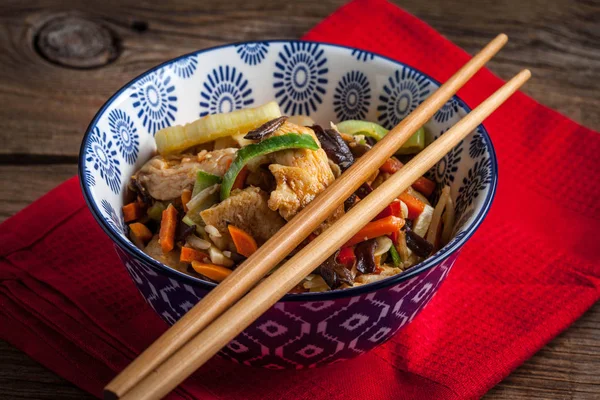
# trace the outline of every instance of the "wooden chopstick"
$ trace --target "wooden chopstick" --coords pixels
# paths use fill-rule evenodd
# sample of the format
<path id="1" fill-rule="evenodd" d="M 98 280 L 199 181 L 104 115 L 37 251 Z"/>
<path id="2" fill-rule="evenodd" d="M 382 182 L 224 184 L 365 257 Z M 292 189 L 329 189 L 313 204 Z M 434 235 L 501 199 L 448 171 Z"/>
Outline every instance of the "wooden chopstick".
<path id="1" fill-rule="evenodd" d="M 244 295 L 265 275 L 311 233 L 399 148 L 406 140 L 428 120 L 490 59 L 504 46 L 508 39 L 506 35 L 500 34 L 459 70 L 444 84 L 370 150 L 367 156 L 362 157 L 338 179 L 298 214 L 214 289 L 156 341 L 105 387 L 105 399 L 120 398 L 150 372 L 170 356 Z"/>
<path id="2" fill-rule="evenodd" d="M 250 292 L 126 394 L 122 399 L 158 399 L 164 396 L 215 354 L 310 273 L 415 181 L 433 166 L 528 80 L 532 74 L 527 70 L 523 70 L 449 130 L 416 156 L 402 168 L 402 173 L 395 174 L 357 204 L 347 213 Z"/>

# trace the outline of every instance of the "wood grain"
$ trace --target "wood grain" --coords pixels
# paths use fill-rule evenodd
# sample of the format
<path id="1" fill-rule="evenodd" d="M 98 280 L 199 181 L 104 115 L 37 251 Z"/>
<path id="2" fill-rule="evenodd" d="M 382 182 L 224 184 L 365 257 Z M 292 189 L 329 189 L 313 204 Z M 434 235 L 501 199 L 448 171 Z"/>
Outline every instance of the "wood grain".
<path id="1" fill-rule="evenodd" d="M 34 0 L 26 2 L 5 0 L 0 5 L 0 114 L 0 221 L 5 219 L 74 173 L 81 137 L 93 115 L 108 97 L 129 80 L 153 65 L 183 53 L 228 42 L 254 39 L 297 38 L 342 4 L 344 0 L 311 0 L 299 2 L 281 2 L 274 0 L 254 0 L 153 2 L 96 0 L 84 2 L 73 0 Z M 403 0 L 397 2 L 408 11 L 427 22 L 451 40 L 473 54 L 498 32 L 506 32 L 511 38 L 510 44 L 488 65 L 504 79 L 525 67 L 531 68 L 535 77 L 523 90 L 546 105 L 593 129 L 600 130 L 600 17 L 600 0 L 479 0 L 474 8 L 469 0 Z M 593 399 L 600 390 L 600 305 L 596 305 L 582 318 L 487 394 L 488 399 Z M 119 40 L 119 57 L 108 65 L 94 69 L 76 70 L 56 65 L 39 56 L 33 44 L 35 34 L 47 21 L 62 15 L 78 15 L 90 18 L 108 28 Z M 58 377 L 7 344 L 0 343 L 0 399 L 86 399 L 92 397 Z"/>

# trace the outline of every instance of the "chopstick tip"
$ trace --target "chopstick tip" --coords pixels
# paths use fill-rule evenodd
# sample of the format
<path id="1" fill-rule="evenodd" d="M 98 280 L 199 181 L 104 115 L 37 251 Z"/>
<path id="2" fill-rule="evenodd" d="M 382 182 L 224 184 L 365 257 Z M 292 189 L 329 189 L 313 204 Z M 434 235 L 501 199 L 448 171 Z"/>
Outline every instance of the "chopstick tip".
<path id="1" fill-rule="evenodd" d="M 517 78 L 518 77 L 524 82 L 531 78 L 532 74 L 530 70 L 528 69 L 523 69 L 517 74 Z"/>
<path id="2" fill-rule="evenodd" d="M 496 40 L 500 41 L 503 45 L 504 44 L 508 41 L 508 36 L 504 33 L 500 33 L 496 38 Z"/>
<path id="3" fill-rule="evenodd" d="M 103 392 L 103 399 L 106 400 L 118 400 L 119 398 L 116 394 L 109 390 L 106 390 L 106 388 Z"/>

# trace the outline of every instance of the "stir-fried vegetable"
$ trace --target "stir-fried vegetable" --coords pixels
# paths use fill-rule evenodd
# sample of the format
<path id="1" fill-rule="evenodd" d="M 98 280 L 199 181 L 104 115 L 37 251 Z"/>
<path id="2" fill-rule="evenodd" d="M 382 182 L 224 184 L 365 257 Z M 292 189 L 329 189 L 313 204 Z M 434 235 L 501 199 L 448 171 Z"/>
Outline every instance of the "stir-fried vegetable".
<path id="1" fill-rule="evenodd" d="M 426 196 L 431 196 L 431 195 L 435 189 L 436 185 L 437 184 L 433 181 L 425 177 L 420 177 L 412 184 L 412 188 L 413 188 L 421 193 Z"/>
<path id="2" fill-rule="evenodd" d="M 135 221 L 143 216 L 143 211 L 138 202 L 132 202 L 122 207 L 124 221 L 127 222 Z"/>
<path id="3" fill-rule="evenodd" d="M 421 237 L 425 237 L 431 223 L 434 208 L 426 204 L 423 210 L 418 217 L 414 220 L 412 230 Z"/>
<path id="4" fill-rule="evenodd" d="M 426 196 L 430 196 L 435 189 L 436 183 L 425 177 L 420 177 L 410 186 L 422 194 Z M 394 157 L 390 157 L 380 168 L 380 170 L 389 174 L 393 174 L 400 170 L 403 166 L 402 162 Z"/>
<path id="5" fill-rule="evenodd" d="M 233 184 L 230 190 L 243 189 L 246 179 L 249 173 L 249 170 L 247 166 L 244 166 L 239 172 L 235 179 Z"/>
<path id="6" fill-rule="evenodd" d="M 226 277 L 230 275 L 232 271 L 225 267 L 213 264 L 200 262 L 201 261 L 192 261 L 192 268 L 198 273 L 205 276 L 214 281 L 219 282 L 223 281 Z"/>
<path id="7" fill-rule="evenodd" d="M 338 262 L 338 254 L 336 252 L 325 261 L 317 270 L 319 274 L 331 289 L 335 289 L 344 283 L 351 286 L 353 285 L 353 278 L 351 273 L 345 266 Z"/>
<path id="8" fill-rule="evenodd" d="M 282 116 L 267 122 L 259 127 L 255 129 L 248 132 L 244 137 L 245 139 L 252 140 L 260 140 L 265 137 L 265 136 L 274 132 L 278 129 L 284 124 L 288 117 Z"/>
<path id="9" fill-rule="evenodd" d="M 191 200 L 192 196 L 192 191 L 188 189 L 184 189 L 182 192 L 181 197 L 182 204 L 183 206 L 184 212 L 188 212 L 187 203 Z"/>
<path id="10" fill-rule="evenodd" d="M 374 220 L 377 220 L 391 216 L 402 218 L 401 201 L 399 200 L 395 200 L 391 203 L 374 218 Z"/>
<path id="11" fill-rule="evenodd" d="M 260 126 L 265 123 L 281 116 L 280 109 L 276 102 L 271 102 L 256 108 L 249 108 L 233 111 L 229 113 L 216 114 L 208 115 L 193 122 L 182 126 L 180 125 L 168 127 L 156 132 L 155 139 L 158 151 L 161 155 L 177 153 L 194 146 L 220 138 L 245 133 Z"/>
<path id="12" fill-rule="evenodd" d="M 398 252 L 395 247 L 396 246 L 391 246 L 390 251 L 389 249 L 391 260 L 392 258 L 392 263 L 394 267 L 399 267 L 402 261 Z"/>
<path id="13" fill-rule="evenodd" d="M 304 134 L 300 135 L 292 133 L 268 138 L 259 143 L 249 145 L 239 150 L 233 162 L 223 178 L 223 183 L 221 187 L 221 201 L 229 197 L 231 190 L 237 176 L 246 164 L 253 158 L 285 149 L 297 148 L 301 148 L 313 150 L 318 150 L 319 147 L 315 141 L 310 135 Z"/>
<path id="14" fill-rule="evenodd" d="M 346 243 L 343 247 L 351 246 L 361 242 L 381 236 L 387 235 L 400 229 L 401 229 L 404 224 L 404 220 L 393 216 L 391 216 L 370 222 L 366 225 Z"/>
<path id="15" fill-rule="evenodd" d="M 250 234 L 239 228 L 229 223 L 228 229 L 238 253 L 246 257 L 250 257 L 258 248 L 257 244 L 255 240 Z"/>
<path id="16" fill-rule="evenodd" d="M 215 204 L 219 201 L 219 193 L 221 185 L 215 184 L 202 190 L 190 200 L 187 204 L 189 210 L 186 214 L 183 220 L 185 224 L 192 225 L 192 224 L 199 225 L 203 225 L 203 222 L 199 214 L 199 213 Z"/>
<path id="17" fill-rule="evenodd" d="M 152 232 L 142 223 L 137 222 L 129 225 L 130 233 L 130 238 L 138 248 L 143 248 L 152 238 Z"/>
<path id="18" fill-rule="evenodd" d="M 210 256 L 208 254 L 195 249 L 190 247 L 182 247 L 180 255 L 180 262 L 190 263 L 194 261 L 198 261 L 202 262 Z"/>
<path id="19" fill-rule="evenodd" d="M 426 257 L 430 255 L 433 248 L 433 244 L 427 241 L 422 237 L 416 233 L 409 229 L 406 229 L 405 235 L 407 247 L 419 257 Z"/>
<path id="20" fill-rule="evenodd" d="M 163 253 L 167 253 L 174 249 L 175 241 L 175 233 L 177 225 L 177 211 L 173 205 L 169 203 L 169 206 L 163 212 L 162 216 L 160 229 L 159 234 L 159 240 L 161 248 Z"/>
<path id="21" fill-rule="evenodd" d="M 377 243 L 377 248 L 375 252 L 374 253 L 375 256 L 382 256 L 389 251 L 392 246 L 393 248 L 393 243 L 391 239 L 387 236 L 380 236 L 375 239 Z"/>
<path id="22" fill-rule="evenodd" d="M 339 166 L 342 172 L 349 168 L 354 162 L 354 157 L 347 143 L 345 142 L 337 131 L 333 129 L 324 129 L 318 125 L 314 125 L 312 128 L 320 142 L 322 147 L 329 159 Z"/>
<path id="23" fill-rule="evenodd" d="M 415 197 L 411 195 L 407 192 L 403 192 L 398 198 L 407 206 L 408 212 L 408 218 L 413 219 L 417 218 L 423 211 L 425 208 L 426 204 L 425 204 Z"/>
<path id="24" fill-rule="evenodd" d="M 148 217 L 153 220 L 158 221 L 160 221 L 162 216 L 162 212 L 166 209 L 167 205 L 164 203 L 159 201 L 155 201 L 153 205 L 148 208 L 147 213 Z"/>
<path id="25" fill-rule="evenodd" d="M 354 248 L 352 247 L 343 247 L 339 252 L 337 260 L 342 264 L 349 268 L 353 266 L 356 259 L 354 252 Z"/>
<path id="26" fill-rule="evenodd" d="M 356 260 L 357 258 L 356 266 L 357 270 L 364 274 L 371 273 L 374 271 L 377 265 L 375 259 L 374 253 L 377 247 L 377 242 L 373 239 L 369 239 L 371 240 L 364 241 L 358 244 L 355 248 Z"/>
<path id="27" fill-rule="evenodd" d="M 445 186 L 442 190 L 439 200 L 434 209 L 430 225 L 426 235 L 426 240 L 435 245 L 437 245 L 438 234 L 441 232 L 442 214 L 446 206 L 448 199 L 450 196 L 450 186 Z"/>
<path id="28" fill-rule="evenodd" d="M 387 159 L 384 163 L 380 168 L 381 171 L 386 172 L 390 174 L 393 174 L 402 168 L 403 164 L 397 159 L 394 157 L 390 157 L 392 158 Z"/>
<path id="29" fill-rule="evenodd" d="M 337 124 L 337 127 L 340 132 L 353 135 L 364 135 L 373 138 L 378 141 L 382 139 L 387 133 L 389 131 L 382 126 L 372 122 L 356 120 L 348 120 Z M 418 131 L 413 134 L 402 146 L 395 154 L 413 154 L 417 153 L 423 149 L 425 145 L 425 132 L 422 126 Z"/>
<path id="30" fill-rule="evenodd" d="M 201 170 L 198 170 L 192 194 L 192 197 L 195 197 L 199 193 L 205 189 L 216 184 L 220 184 L 222 182 L 222 178 L 218 176 L 209 173 Z"/>
<path id="31" fill-rule="evenodd" d="M 442 246 L 450 242 L 455 219 L 455 212 L 454 203 L 451 197 L 449 195 L 446 207 L 446 209 L 443 215 L 443 219 L 444 227 L 442 233 Z"/>

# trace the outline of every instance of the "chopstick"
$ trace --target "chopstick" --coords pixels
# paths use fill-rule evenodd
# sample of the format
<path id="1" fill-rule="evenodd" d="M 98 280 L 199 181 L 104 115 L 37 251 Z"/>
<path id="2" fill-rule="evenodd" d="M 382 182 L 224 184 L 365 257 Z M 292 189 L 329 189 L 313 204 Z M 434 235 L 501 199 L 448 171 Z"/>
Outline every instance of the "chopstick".
<path id="1" fill-rule="evenodd" d="M 504 46 L 508 39 L 506 35 L 500 34 L 459 70 L 444 84 L 392 130 L 364 156 L 328 187 L 250 257 L 233 271 L 230 276 L 213 289 L 197 304 L 105 387 L 105 399 L 119 399 L 149 373 L 200 332 L 251 289 L 254 285 L 299 244 L 331 214 L 418 129 L 428 120 L 490 59 Z"/>
<path id="2" fill-rule="evenodd" d="M 122 400 L 139 399 L 157 399 L 164 396 L 215 354 L 317 267 L 392 201 L 433 166 L 528 80 L 532 74 L 527 70 L 523 70 L 445 133 L 417 155 L 402 168 L 402 172 L 393 175 L 370 194 L 360 201 L 347 213 L 300 251 L 178 351 L 125 395 Z"/>

